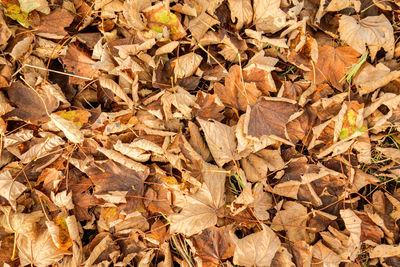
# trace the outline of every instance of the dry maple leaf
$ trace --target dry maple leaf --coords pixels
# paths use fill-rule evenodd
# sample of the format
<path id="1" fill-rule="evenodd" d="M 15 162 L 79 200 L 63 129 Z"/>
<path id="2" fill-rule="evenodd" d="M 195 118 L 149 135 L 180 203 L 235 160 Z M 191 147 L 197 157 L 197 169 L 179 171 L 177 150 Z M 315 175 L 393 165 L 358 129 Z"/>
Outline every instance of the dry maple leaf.
<path id="1" fill-rule="evenodd" d="M 286 129 L 286 126 L 291 116 L 297 111 L 297 107 L 292 100 L 281 98 L 262 98 L 255 104 L 250 106 L 246 114 L 249 117 L 245 119 L 245 133 L 252 137 L 261 138 L 264 136 L 275 138 L 284 142 L 290 142 Z"/>
<path id="2" fill-rule="evenodd" d="M 325 82 L 329 82 L 333 87 L 343 92 L 343 88 L 342 88 L 346 81 L 346 75 L 353 69 L 353 64 L 357 63 L 360 54 L 352 48 L 348 46 L 335 48 L 331 46 L 323 46 L 319 46 L 318 51 L 319 51 L 318 60 L 315 64 L 314 71 L 307 73 L 307 78 L 311 80 L 316 84 L 320 84 Z"/>
<path id="3" fill-rule="evenodd" d="M 32 265 L 40 267 L 43 267 L 54 264 L 59 260 L 66 254 L 71 254 L 56 247 L 48 230 L 47 229 L 37 234 L 37 238 L 30 238 L 24 235 L 19 235 L 17 239 L 17 246 L 18 248 L 20 261 L 22 266 L 28 265 Z"/>
<path id="4" fill-rule="evenodd" d="M 18 108 L 15 109 L 6 114 L 7 117 L 15 116 L 23 120 L 25 120 L 35 124 L 40 124 L 45 122 L 49 120 L 47 115 L 56 109 L 59 105 L 59 101 L 55 99 L 56 98 L 50 95 L 39 94 L 36 90 L 36 92 L 26 86 L 20 81 L 16 81 L 9 87 L 7 92 L 10 100 L 16 104 Z"/>
<path id="5" fill-rule="evenodd" d="M 86 53 L 80 50 L 77 45 L 71 44 L 68 48 L 66 55 L 61 58 L 64 64 L 66 71 L 73 74 L 77 76 L 86 77 L 84 78 L 74 77 L 70 77 L 70 82 L 73 84 L 79 84 L 94 77 L 96 75 L 97 71 L 93 66 L 96 62 L 91 59 Z"/>
<path id="6" fill-rule="evenodd" d="M 382 48 L 387 52 L 386 57 L 388 59 L 392 59 L 394 52 L 394 37 L 393 28 L 390 22 L 385 15 L 382 14 L 378 16 L 369 16 L 359 21 L 359 22 L 354 18 L 350 16 L 342 15 L 339 22 L 339 26 L 340 38 L 345 41 L 360 54 L 364 54 L 366 51 L 366 46 L 368 46 L 372 61 L 374 60 L 378 51 Z"/>
<path id="7" fill-rule="evenodd" d="M 234 250 L 234 245 L 229 234 L 231 226 L 226 226 L 219 228 L 214 226 L 204 230 L 201 234 L 193 236 L 191 239 L 198 255 L 202 259 L 203 265 L 212 266 L 220 266 L 221 261 L 229 258 L 233 256 Z"/>
<path id="8" fill-rule="evenodd" d="M 281 244 L 280 240 L 272 230 L 267 226 L 261 223 L 262 231 L 248 235 L 240 239 L 231 231 L 231 237 L 236 246 L 233 259 L 233 263 L 235 264 L 247 266 L 270 266 L 271 262 L 279 248 Z"/>
<path id="9" fill-rule="evenodd" d="M 207 163 L 203 171 L 204 182 L 200 188 L 193 194 L 180 196 L 182 203 L 176 203 L 183 208 L 180 213 L 174 214 L 169 217 L 170 223 L 170 233 L 182 233 L 188 236 L 196 234 L 207 228 L 216 225 L 218 217 L 216 213 L 219 208 L 223 207 L 224 203 L 225 181 L 226 173 L 222 172 L 215 166 Z"/>

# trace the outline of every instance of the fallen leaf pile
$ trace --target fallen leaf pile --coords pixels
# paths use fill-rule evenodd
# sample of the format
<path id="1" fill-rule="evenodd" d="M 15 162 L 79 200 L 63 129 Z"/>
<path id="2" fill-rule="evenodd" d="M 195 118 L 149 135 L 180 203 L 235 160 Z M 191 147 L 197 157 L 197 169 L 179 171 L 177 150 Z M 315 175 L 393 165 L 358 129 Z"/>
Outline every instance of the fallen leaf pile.
<path id="1" fill-rule="evenodd" d="M 400 12 L 400 1 L 353 0 L 0 0 L 0 266 L 155 266 L 159 267 L 188 266 L 355 267 L 370 266 L 400 266 Z"/>

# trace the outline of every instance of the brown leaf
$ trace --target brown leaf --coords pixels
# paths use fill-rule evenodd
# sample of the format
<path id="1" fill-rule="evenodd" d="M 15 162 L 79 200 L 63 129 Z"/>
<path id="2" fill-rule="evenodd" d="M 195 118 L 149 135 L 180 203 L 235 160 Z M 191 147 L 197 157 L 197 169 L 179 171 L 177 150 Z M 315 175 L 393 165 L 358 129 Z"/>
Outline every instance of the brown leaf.
<path id="1" fill-rule="evenodd" d="M 325 46 L 319 46 L 318 50 L 319 50 L 318 60 L 315 64 L 315 78 L 314 75 L 314 71 L 307 73 L 307 78 L 311 80 L 316 84 L 320 84 L 325 82 L 329 82 L 333 87 L 343 92 L 343 88 L 342 88 L 346 81 L 346 75 L 352 70 L 353 64 L 357 63 L 360 54 L 352 48 L 348 46 L 340 47 L 336 48 L 329 46 L 323 45 Z"/>
<path id="2" fill-rule="evenodd" d="M 78 48 L 78 46 L 74 44 L 71 44 L 68 49 L 65 56 L 62 59 L 66 71 L 75 75 L 80 76 L 85 78 L 74 77 L 70 77 L 70 82 L 73 84 L 79 84 L 92 78 L 96 75 L 97 71 L 93 66 L 94 62 L 85 52 Z"/>
<path id="3" fill-rule="evenodd" d="M 225 79 L 225 86 L 219 83 L 216 83 L 214 89 L 216 93 L 223 103 L 228 105 L 239 110 L 245 111 L 248 105 L 256 103 L 257 99 L 261 94 L 254 82 L 245 82 L 243 85 L 243 74 L 241 68 L 237 65 L 235 65 L 230 68 L 228 76 Z"/>
<path id="4" fill-rule="evenodd" d="M 224 109 L 224 107 L 221 102 L 217 95 L 206 94 L 201 91 L 199 91 L 197 95 L 196 102 L 199 106 L 198 108 L 196 107 L 193 108 L 193 114 L 197 117 L 199 117 L 205 119 L 213 119 L 217 121 L 221 121 L 224 117 L 224 116 L 225 115 L 221 114 Z"/>
<path id="5" fill-rule="evenodd" d="M 219 266 L 222 261 L 229 258 L 233 256 L 234 250 L 234 245 L 231 238 L 229 234 L 230 226 L 226 226 L 219 228 L 213 226 L 209 228 L 204 230 L 201 234 L 193 236 L 191 239 L 198 255 L 202 259 L 203 265 L 212 266 Z"/>
<path id="6" fill-rule="evenodd" d="M 195 53 L 188 53 L 176 59 L 171 62 L 171 65 L 174 69 L 175 78 L 184 78 L 192 76 L 196 71 L 200 64 L 203 59 L 201 56 Z"/>
<path id="7" fill-rule="evenodd" d="M 114 163 L 112 160 L 108 160 L 97 164 L 87 170 L 89 177 L 93 182 L 95 186 L 95 193 L 99 195 L 108 194 L 114 191 L 126 191 L 127 193 L 125 197 L 127 202 L 127 209 L 131 210 L 138 206 L 138 197 L 142 197 L 144 192 L 144 181 L 147 177 L 149 173 L 144 173 L 139 171 L 135 171 L 122 165 L 118 163 Z"/>
<path id="8" fill-rule="evenodd" d="M 47 115 L 56 109 L 59 105 L 59 101 L 52 96 L 47 94 L 34 93 L 33 89 L 29 88 L 19 81 L 16 81 L 9 87 L 7 92 L 10 98 L 10 100 L 16 104 L 18 108 L 13 110 L 5 115 L 9 117 L 15 116 L 23 120 L 25 120 L 35 124 L 41 124 L 49 120 Z"/>
<path id="9" fill-rule="evenodd" d="M 266 136 L 276 138 L 285 142 L 289 142 L 286 130 L 286 126 L 289 121 L 289 119 L 297 110 L 297 108 L 293 101 L 281 98 L 263 98 L 255 104 L 250 106 L 249 110 L 246 114 L 248 117 L 248 121 L 246 122 L 245 129 L 247 128 L 247 134 L 254 137 L 260 138 Z"/>
<path id="10" fill-rule="evenodd" d="M 40 36 L 47 38 L 56 39 L 60 39 L 64 38 L 69 35 L 64 28 L 68 27 L 72 22 L 74 20 L 74 16 L 70 12 L 65 9 L 57 8 L 48 15 L 41 17 L 40 25 L 36 29 L 36 33 Z"/>

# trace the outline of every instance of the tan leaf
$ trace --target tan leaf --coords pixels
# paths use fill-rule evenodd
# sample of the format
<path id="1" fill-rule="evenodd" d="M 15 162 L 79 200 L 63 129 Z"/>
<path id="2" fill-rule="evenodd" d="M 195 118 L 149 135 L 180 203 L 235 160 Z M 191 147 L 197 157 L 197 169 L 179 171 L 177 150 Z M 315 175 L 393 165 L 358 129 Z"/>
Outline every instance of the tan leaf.
<path id="1" fill-rule="evenodd" d="M 19 196 L 25 191 L 26 187 L 26 186 L 19 182 L 14 180 L 10 172 L 8 170 L 1 173 L 0 174 L 0 195 L 8 200 L 13 209 L 16 210 L 16 201 Z"/>
<path id="2" fill-rule="evenodd" d="M 80 131 L 78 126 L 77 126 L 72 122 L 63 118 L 60 116 L 54 113 L 53 112 L 50 116 L 50 117 L 52 121 L 65 135 L 72 143 L 79 143 L 83 142 L 84 138 L 84 134 Z"/>
<path id="3" fill-rule="evenodd" d="M 279 248 L 281 244 L 280 240 L 272 230 L 267 226 L 261 223 L 262 231 L 248 235 L 243 238 L 239 239 L 233 232 L 230 232 L 232 239 L 236 246 L 233 259 L 233 263 L 238 265 L 251 266 L 270 266 L 271 262 Z"/>
<path id="4" fill-rule="evenodd" d="M 369 255 L 372 258 L 379 258 L 394 257 L 400 255 L 400 246 L 395 246 L 391 245 L 381 244 L 372 249 L 372 250 Z"/>
<path id="5" fill-rule="evenodd" d="M 254 22 L 258 31 L 263 31 L 267 33 L 274 33 L 286 26 L 286 13 L 280 9 L 281 0 L 255 0 L 253 5 L 254 13 Z"/>
<path id="6" fill-rule="evenodd" d="M 37 211 L 29 213 L 25 213 L 13 212 L 10 207 L 6 207 L 2 206 L 4 207 L 0 207 L 1 211 L 5 214 L 0 215 L 0 225 L 4 228 L 6 232 L 11 233 L 15 233 L 19 235 L 28 235 L 34 237 L 35 235 L 36 223 L 42 218 L 43 214 L 41 211 Z"/>
<path id="7" fill-rule="evenodd" d="M 200 40 L 208 30 L 210 28 L 215 25 L 220 23 L 220 22 L 205 12 L 202 12 L 200 15 L 193 19 L 189 21 L 189 29 L 194 38 L 198 41 L 200 41 Z"/>
<path id="8" fill-rule="evenodd" d="M 377 52 L 382 48 L 387 52 L 386 57 L 388 59 L 392 59 L 394 52 L 394 34 L 392 25 L 385 15 L 382 14 L 378 16 L 369 16 L 363 19 L 359 22 L 354 18 L 350 16 L 342 15 L 339 22 L 339 26 L 340 38 L 345 41 L 360 54 L 364 54 L 366 51 L 366 45 L 369 48 L 372 60 L 374 60 Z"/>
<path id="9" fill-rule="evenodd" d="M 8 39 L 10 38 L 12 33 L 11 32 L 7 26 L 6 22 L 4 21 L 4 17 L 2 12 L 0 15 L 0 44 L 1 46 L 7 44 Z"/>
<path id="10" fill-rule="evenodd" d="M 390 82 L 400 77 L 400 71 L 392 71 L 382 63 L 378 63 L 376 66 L 366 63 L 362 68 L 357 74 L 353 80 L 355 84 L 359 89 L 359 93 L 362 95 L 370 93 L 377 89 L 386 85 Z"/>
<path id="11" fill-rule="evenodd" d="M 236 22 L 236 27 L 239 31 L 244 25 L 247 25 L 251 23 L 253 15 L 253 11 L 250 0 L 228 0 L 229 6 L 231 13 L 231 17 L 232 21 Z"/>
<path id="12" fill-rule="evenodd" d="M 171 62 L 171 65 L 174 69 L 175 78 L 184 78 L 192 76 L 196 71 L 200 64 L 203 58 L 199 55 L 195 53 L 192 52 L 179 57 Z"/>
<path id="13" fill-rule="evenodd" d="M 179 42 L 177 41 L 172 41 L 158 48 L 155 53 L 156 56 L 159 55 L 171 53 L 179 44 Z"/>
<path id="14" fill-rule="evenodd" d="M 24 56 L 31 48 L 32 40 L 33 42 L 34 38 L 32 35 L 29 35 L 17 43 L 13 48 L 10 54 L 13 59 L 16 60 L 17 60 Z"/>
<path id="15" fill-rule="evenodd" d="M 36 10 L 46 14 L 49 14 L 50 12 L 50 8 L 49 8 L 47 0 L 18 0 L 20 4 L 21 11 L 27 13 L 32 12 L 30 11 Z"/>
<path id="16" fill-rule="evenodd" d="M 205 135 L 206 141 L 213 157 L 217 164 L 221 167 L 226 163 L 238 158 L 235 152 L 236 146 L 236 142 L 234 134 L 234 129 L 228 126 L 217 121 L 209 120 L 197 119 Z"/>
<path id="17" fill-rule="evenodd" d="M 264 149 L 252 154 L 245 158 L 240 161 L 242 167 L 245 172 L 247 179 L 252 182 L 262 181 L 266 176 L 268 170 L 273 172 L 284 168 L 285 166 L 280 154 L 279 150 L 274 150 Z"/>
<path id="18" fill-rule="evenodd" d="M 350 209 L 342 209 L 344 210 L 340 210 L 340 214 L 345 224 L 346 228 L 350 233 L 350 235 L 349 239 L 347 243 L 349 254 L 350 260 L 355 260 L 357 257 L 359 253 L 361 246 L 361 226 L 362 220 Z"/>

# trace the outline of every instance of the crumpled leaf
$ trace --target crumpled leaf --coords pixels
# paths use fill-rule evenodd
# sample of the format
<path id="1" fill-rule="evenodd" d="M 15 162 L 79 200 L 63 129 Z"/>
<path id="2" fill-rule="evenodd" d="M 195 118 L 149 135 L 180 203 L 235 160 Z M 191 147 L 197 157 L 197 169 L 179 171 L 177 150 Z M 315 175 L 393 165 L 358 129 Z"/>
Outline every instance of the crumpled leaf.
<path id="1" fill-rule="evenodd" d="M 355 77 L 353 81 L 355 85 L 359 88 L 358 92 L 362 95 L 370 93 L 377 89 L 386 85 L 390 82 L 400 77 L 400 71 L 392 71 L 382 63 L 378 63 L 376 66 L 366 63 L 365 64 Z"/>
<path id="2" fill-rule="evenodd" d="M 370 52 L 371 58 L 373 61 L 378 51 L 382 48 L 386 51 L 386 59 L 391 59 L 394 54 L 394 37 L 393 28 L 390 22 L 385 15 L 382 14 L 378 16 L 369 16 L 363 19 L 358 22 L 355 18 L 346 15 L 342 15 L 339 22 L 339 26 L 340 38 L 345 41 L 360 54 L 365 54 L 367 45 Z"/>
<path id="3" fill-rule="evenodd" d="M 29 18 L 28 17 L 29 14 L 25 12 L 22 12 L 20 6 L 15 4 L 9 3 L 6 7 L 5 16 L 9 17 L 14 20 L 18 21 L 23 27 L 27 28 L 30 26 L 31 22 Z"/>
<path id="4" fill-rule="evenodd" d="M 36 31 L 38 35 L 47 38 L 56 39 L 60 39 L 65 38 L 69 34 L 64 30 L 71 24 L 74 19 L 74 15 L 65 9 L 57 8 L 48 15 L 41 18 L 41 22 L 39 26 L 37 26 Z"/>
<path id="5" fill-rule="evenodd" d="M 279 248 L 281 244 L 280 240 L 272 230 L 267 226 L 261 223 L 262 231 L 248 235 L 243 238 L 239 239 L 233 232 L 230 232 L 232 239 L 236 246 L 233 259 L 233 263 L 238 265 L 251 266 L 270 266 L 271 262 Z"/>
<path id="6" fill-rule="evenodd" d="M 236 27 L 239 31 L 244 25 L 249 25 L 252 20 L 253 15 L 253 11 L 250 0 L 228 0 L 229 6 L 231 13 L 231 17 L 232 21 L 236 22 Z"/>
<path id="7" fill-rule="evenodd" d="M 205 135 L 206 141 L 213 157 L 217 164 L 221 167 L 226 163 L 231 161 L 237 159 L 237 154 L 235 153 L 236 143 L 234 132 L 233 128 L 221 123 L 217 121 L 209 120 L 197 119 Z"/>
<path id="8" fill-rule="evenodd" d="M 26 186 L 19 182 L 14 180 L 10 172 L 8 170 L 0 173 L 0 195 L 8 200 L 13 209 L 16 210 L 16 201 L 19 196 L 26 190 Z"/>
<path id="9" fill-rule="evenodd" d="M 245 173 L 248 180 L 252 182 L 262 181 L 266 176 L 268 171 L 273 171 L 271 172 L 277 171 L 284 168 L 285 164 L 278 150 L 263 149 L 255 153 L 249 155 L 248 157 L 241 159 L 240 163 Z"/>
<path id="10" fill-rule="evenodd" d="M 30 237 L 34 237 L 36 233 L 36 223 L 40 220 L 43 215 L 42 211 L 37 211 L 29 213 L 25 213 L 13 212 L 10 207 L 0 207 L 1 211 L 5 214 L 0 215 L 0 225 L 4 228 L 6 232 L 11 233 L 15 233 L 19 235 L 25 235 Z"/>
<path id="11" fill-rule="evenodd" d="M 132 109 L 134 104 L 132 100 L 118 84 L 111 79 L 103 77 L 101 77 L 99 78 L 100 84 L 101 86 L 108 89 L 121 99 L 127 104 L 130 109 Z"/>

